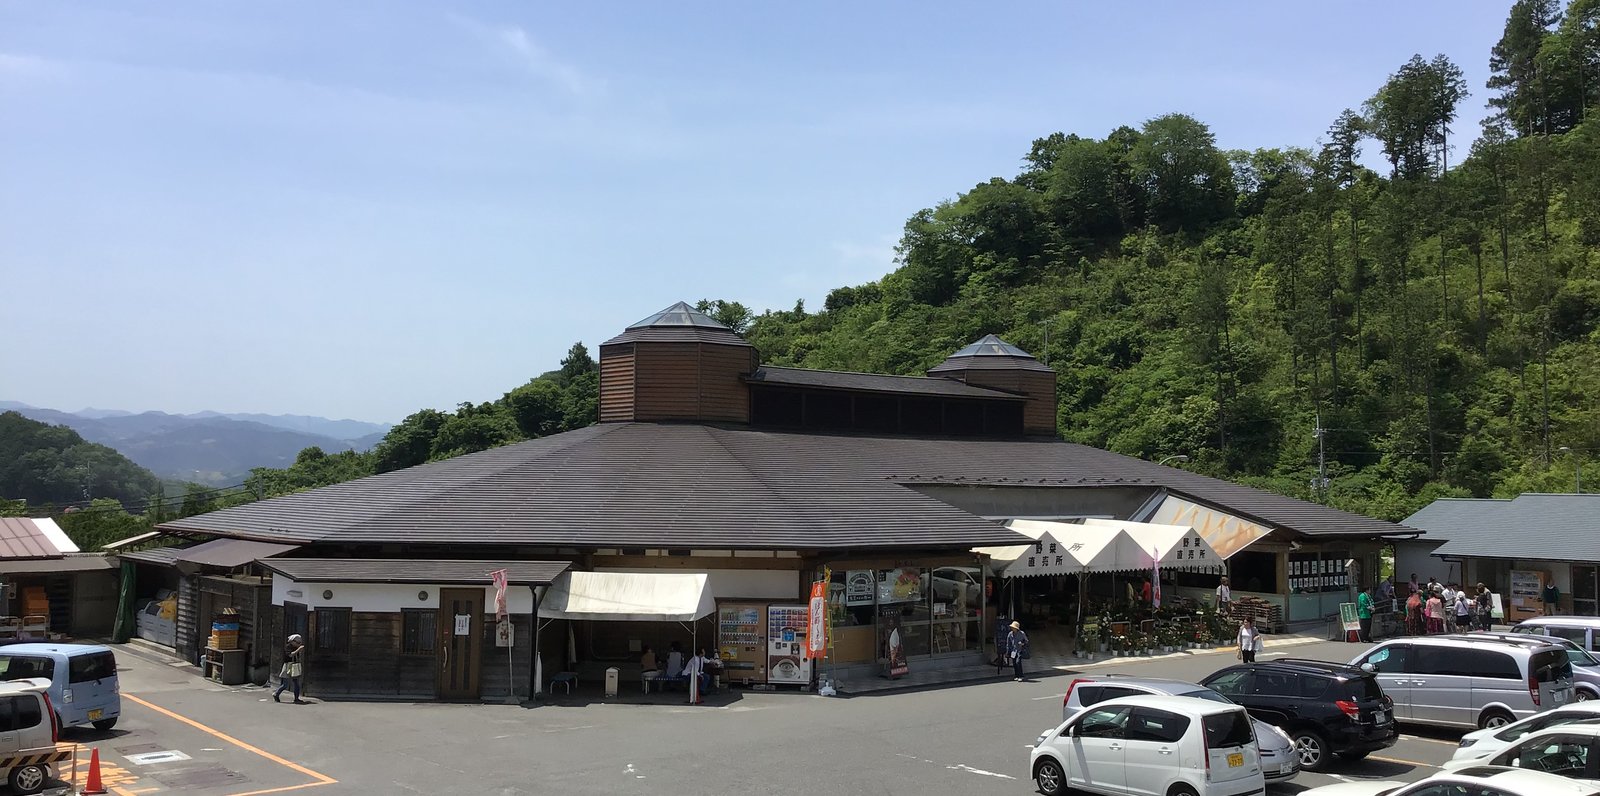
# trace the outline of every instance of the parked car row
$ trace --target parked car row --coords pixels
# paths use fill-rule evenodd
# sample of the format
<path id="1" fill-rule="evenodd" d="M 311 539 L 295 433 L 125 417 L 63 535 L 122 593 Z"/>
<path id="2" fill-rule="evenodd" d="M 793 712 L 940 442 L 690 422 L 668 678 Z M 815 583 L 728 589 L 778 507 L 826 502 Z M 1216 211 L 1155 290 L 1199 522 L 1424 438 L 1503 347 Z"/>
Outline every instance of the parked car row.
<path id="1" fill-rule="evenodd" d="M 1600 693 L 1600 682 L 1589 682 L 1589 668 L 1600 663 L 1568 640 L 1521 632 L 1513 634 L 1479 633 L 1394 639 L 1373 646 L 1346 664 L 1290 658 L 1228 666 L 1197 682 L 1112 675 L 1074 679 L 1063 698 L 1062 723 L 1041 734 L 1030 756 L 1032 779 L 1047 796 L 1078 790 L 1107 794 L 1155 794 L 1169 796 L 1257 793 L 1269 783 L 1327 767 L 1335 758 L 1353 762 L 1396 743 L 1401 722 L 1471 729 L 1437 788 L 1419 790 L 1401 783 L 1356 782 L 1348 794 L 1520 793 L 1516 788 L 1549 786 L 1538 774 L 1563 783 L 1550 793 L 1595 793 L 1593 783 L 1572 788 L 1573 781 L 1600 778 L 1600 705 L 1586 702 Z M 1460 790 L 1462 777 L 1496 780 L 1496 786 Z"/>

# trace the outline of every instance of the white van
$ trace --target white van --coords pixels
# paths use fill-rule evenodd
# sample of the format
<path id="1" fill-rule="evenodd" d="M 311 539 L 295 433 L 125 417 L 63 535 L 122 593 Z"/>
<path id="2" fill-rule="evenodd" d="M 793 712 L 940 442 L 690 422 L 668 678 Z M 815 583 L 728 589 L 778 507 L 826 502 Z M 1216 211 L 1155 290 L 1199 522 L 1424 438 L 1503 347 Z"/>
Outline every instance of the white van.
<path id="1" fill-rule="evenodd" d="M 120 715 L 120 685 L 114 653 L 103 645 L 52 643 L 22 643 L 0 646 L 0 681 L 40 678 L 49 684 L 48 692 L 61 728 L 91 724 L 96 730 L 107 731 L 114 727 Z"/>
<path id="2" fill-rule="evenodd" d="M 1600 652 L 1600 617 L 1560 616 L 1544 616 L 1526 620 L 1511 628 L 1512 633 L 1553 636 L 1566 639 L 1591 652 Z"/>
<path id="3" fill-rule="evenodd" d="M 1178 696 L 1150 695 L 1105 700 L 1086 708 L 1039 737 L 1030 757 L 1030 772 L 1040 792 L 1048 796 L 1060 796 L 1078 790 L 1110 795 L 1191 793 L 1197 796 L 1228 796 L 1263 793 L 1265 784 L 1251 718 L 1242 706 Z"/>
<path id="4" fill-rule="evenodd" d="M 42 790 L 50 778 L 53 766 L 70 759 L 73 753 L 70 748 L 58 749 L 59 724 L 47 693 L 52 683 L 43 679 L 24 679 L 0 684 L 0 769 L 14 794 L 35 794 Z"/>
<path id="5" fill-rule="evenodd" d="M 1383 691 L 1394 703 L 1395 717 L 1399 722 L 1474 728 L 1499 727 L 1575 700 L 1572 668 L 1565 647 L 1549 639 L 1469 634 L 1395 638 L 1376 645 L 1350 663 L 1375 673 Z"/>

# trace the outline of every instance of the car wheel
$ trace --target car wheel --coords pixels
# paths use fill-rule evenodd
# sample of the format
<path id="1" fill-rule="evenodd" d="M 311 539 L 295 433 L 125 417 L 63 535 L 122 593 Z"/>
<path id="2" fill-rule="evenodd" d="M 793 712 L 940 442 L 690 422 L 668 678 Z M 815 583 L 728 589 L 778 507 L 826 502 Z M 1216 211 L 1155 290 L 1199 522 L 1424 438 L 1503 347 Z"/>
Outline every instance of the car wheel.
<path id="1" fill-rule="evenodd" d="M 118 720 L 117 716 L 107 719 L 99 720 L 92 722 L 92 726 L 97 730 L 102 731 L 108 731 L 115 727 Z"/>
<path id="2" fill-rule="evenodd" d="M 1034 778 L 1038 791 L 1046 796 L 1065 796 L 1068 792 L 1067 781 L 1064 770 L 1058 762 L 1052 758 L 1047 757 L 1042 759 L 1035 769 Z"/>
<path id="3" fill-rule="evenodd" d="M 8 778 L 12 791 L 17 794 L 34 794 L 40 792 L 44 787 L 48 775 L 42 765 L 31 764 L 17 767 L 11 770 Z"/>
<path id="4" fill-rule="evenodd" d="M 1512 715 L 1502 710 L 1492 710 L 1484 713 L 1479 720 L 1479 728 L 1482 729 L 1502 727 L 1513 722 L 1514 718 Z"/>
<path id="5" fill-rule="evenodd" d="M 1308 771 L 1319 771 L 1326 767 L 1329 761 L 1329 753 L 1327 740 L 1316 730 L 1298 730 L 1291 735 L 1301 762 L 1301 769 Z"/>
<path id="6" fill-rule="evenodd" d="M 1168 796 L 1197 796 L 1196 791 L 1188 785 L 1179 783 L 1173 786 L 1168 792 Z"/>
<path id="7" fill-rule="evenodd" d="M 1585 701 L 1589 701 L 1597 698 L 1587 690 L 1576 690 L 1575 700 L 1580 702 Z"/>

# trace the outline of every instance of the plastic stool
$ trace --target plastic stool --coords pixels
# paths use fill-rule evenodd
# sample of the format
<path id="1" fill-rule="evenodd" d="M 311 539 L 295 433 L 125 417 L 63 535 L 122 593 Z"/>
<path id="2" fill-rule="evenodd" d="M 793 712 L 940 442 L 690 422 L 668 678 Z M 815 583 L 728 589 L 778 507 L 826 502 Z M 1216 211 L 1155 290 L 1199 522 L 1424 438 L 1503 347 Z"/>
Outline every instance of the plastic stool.
<path id="1" fill-rule="evenodd" d="M 549 690 L 553 693 L 555 687 L 558 685 L 564 686 L 568 695 L 572 693 L 572 688 L 577 682 L 578 676 L 576 672 L 562 672 L 555 675 L 551 680 Z"/>

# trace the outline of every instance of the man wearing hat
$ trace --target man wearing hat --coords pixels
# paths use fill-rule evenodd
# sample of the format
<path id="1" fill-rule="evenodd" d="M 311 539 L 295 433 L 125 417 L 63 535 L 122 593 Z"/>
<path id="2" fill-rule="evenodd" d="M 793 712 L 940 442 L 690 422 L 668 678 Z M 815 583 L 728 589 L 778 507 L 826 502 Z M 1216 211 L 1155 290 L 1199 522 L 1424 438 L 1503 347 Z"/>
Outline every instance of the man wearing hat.
<path id="1" fill-rule="evenodd" d="M 294 704 L 305 704 L 301 698 L 301 679 L 303 672 L 304 643 L 300 634 L 292 634 L 287 638 L 284 654 L 284 662 L 279 674 L 280 685 L 273 695 L 273 700 L 277 703 L 285 690 L 292 688 Z"/>
<path id="2" fill-rule="evenodd" d="M 1014 671 L 1014 681 L 1020 682 L 1024 680 L 1023 673 L 1023 660 L 1028 642 L 1027 637 L 1018 621 L 1012 621 L 1009 626 L 1010 630 L 1008 637 L 1008 647 Z"/>

